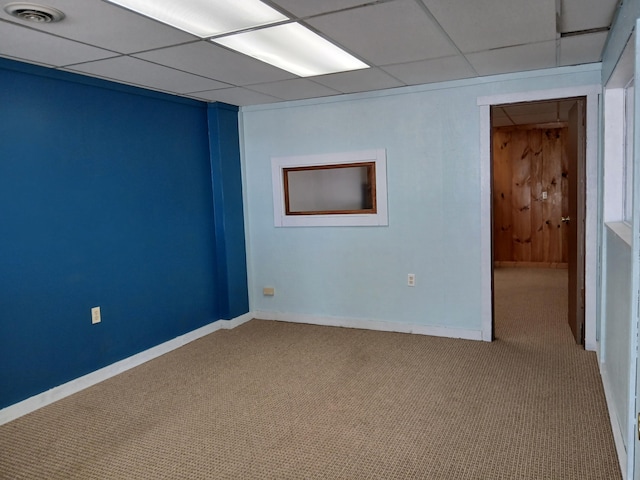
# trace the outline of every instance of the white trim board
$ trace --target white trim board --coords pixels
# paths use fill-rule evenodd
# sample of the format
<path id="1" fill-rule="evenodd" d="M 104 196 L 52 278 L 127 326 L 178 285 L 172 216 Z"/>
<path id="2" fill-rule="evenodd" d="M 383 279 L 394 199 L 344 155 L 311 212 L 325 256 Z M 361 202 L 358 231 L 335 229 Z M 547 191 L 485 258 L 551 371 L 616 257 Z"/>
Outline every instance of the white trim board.
<path id="1" fill-rule="evenodd" d="M 274 217 L 274 226 L 279 227 L 301 227 L 350 226 L 388 226 L 386 159 L 386 149 L 370 149 L 370 150 L 278 157 L 271 157 Z M 376 213 L 305 215 L 289 215 L 285 213 L 285 201 L 283 169 L 293 167 L 326 166 L 345 164 L 357 164 L 366 162 L 375 162 L 375 187 Z"/>
<path id="2" fill-rule="evenodd" d="M 601 362 L 599 357 L 598 362 L 600 367 L 600 371 L 606 402 L 608 412 L 615 446 L 618 458 L 620 469 L 623 479 L 623 480 L 627 478 L 627 451 L 624 444 L 623 431 L 619 422 L 620 414 L 615 408 L 615 404 L 613 401 L 613 395 L 608 373 Z"/>
<path id="3" fill-rule="evenodd" d="M 294 323 L 308 324 L 381 331 L 424 335 L 472 340 L 482 340 L 482 332 L 479 330 L 413 324 L 356 318 L 319 316 L 303 314 L 297 314 L 277 312 L 253 311 L 256 320 L 273 320 Z"/>
<path id="4" fill-rule="evenodd" d="M 597 287 L 598 197 L 598 178 L 599 96 L 602 92 L 601 84 L 580 86 L 478 97 L 477 102 L 480 112 L 480 145 L 481 167 L 480 177 L 481 185 L 480 213 L 481 223 L 481 249 L 482 339 L 489 341 L 491 337 L 492 315 L 492 286 L 491 271 L 492 253 L 491 238 L 492 234 L 491 215 L 491 128 L 490 107 L 494 105 L 578 97 L 586 97 L 586 204 L 585 227 L 585 350 L 596 350 Z"/>
<path id="5" fill-rule="evenodd" d="M 252 313 L 250 312 L 230 320 L 219 320 L 192 331 L 156 346 L 127 358 L 75 379 L 0 410 L 0 426 L 20 417 L 108 379 L 160 356 L 216 331 L 224 329 L 232 329 L 253 319 Z"/>

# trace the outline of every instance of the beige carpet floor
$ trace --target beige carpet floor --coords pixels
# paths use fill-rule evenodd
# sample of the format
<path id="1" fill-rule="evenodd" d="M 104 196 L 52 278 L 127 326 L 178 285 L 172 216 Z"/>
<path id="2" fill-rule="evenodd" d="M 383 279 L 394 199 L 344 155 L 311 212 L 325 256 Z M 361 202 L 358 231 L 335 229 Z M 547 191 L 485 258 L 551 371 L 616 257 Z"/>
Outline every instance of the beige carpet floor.
<path id="1" fill-rule="evenodd" d="M 254 320 L 233 330 L 217 332 L 148 363 L 0 427 L 0 479 L 467 479 L 612 480 L 620 478 L 596 357 L 573 343 L 566 320 L 566 271 L 505 269 L 496 271 L 496 341 L 492 343 Z"/>

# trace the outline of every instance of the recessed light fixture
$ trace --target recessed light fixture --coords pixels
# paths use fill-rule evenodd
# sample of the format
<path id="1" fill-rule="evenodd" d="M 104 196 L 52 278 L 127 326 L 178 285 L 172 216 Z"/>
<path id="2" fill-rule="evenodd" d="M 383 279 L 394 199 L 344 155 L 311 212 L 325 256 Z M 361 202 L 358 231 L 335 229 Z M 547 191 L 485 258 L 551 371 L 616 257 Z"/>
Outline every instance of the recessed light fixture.
<path id="1" fill-rule="evenodd" d="M 235 34 L 213 39 L 212 41 L 305 78 L 306 77 L 369 68 L 366 64 L 307 28 L 297 23 L 289 23 Z"/>
<path id="2" fill-rule="evenodd" d="M 258 0 L 108 0 L 113 3 L 200 37 L 204 38 L 289 20 L 286 16 Z"/>
<path id="3" fill-rule="evenodd" d="M 4 10 L 9 14 L 22 20 L 39 23 L 52 23 L 60 21 L 65 17 L 64 13 L 54 8 L 30 3 L 10 3 L 5 6 Z"/>
<path id="4" fill-rule="evenodd" d="M 303 77 L 368 68 L 369 66 L 302 25 L 294 22 L 286 16 L 259 0 L 107 0 L 110 2 L 202 38 L 207 38 L 216 43 Z"/>

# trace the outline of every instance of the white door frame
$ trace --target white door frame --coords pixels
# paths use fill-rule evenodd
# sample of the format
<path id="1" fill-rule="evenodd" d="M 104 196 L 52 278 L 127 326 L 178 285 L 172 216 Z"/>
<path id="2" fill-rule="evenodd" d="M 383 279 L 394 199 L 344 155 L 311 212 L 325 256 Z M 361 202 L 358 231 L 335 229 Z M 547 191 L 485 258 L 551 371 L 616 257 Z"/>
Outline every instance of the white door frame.
<path id="1" fill-rule="evenodd" d="M 478 97 L 477 101 L 480 111 L 480 154 L 481 168 L 480 172 L 481 190 L 480 212 L 481 218 L 481 278 L 482 300 L 482 340 L 491 341 L 492 333 L 493 300 L 492 289 L 492 251 L 491 146 L 491 118 L 490 113 L 492 105 L 549 100 L 576 97 L 586 97 L 586 170 L 585 255 L 585 350 L 597 350 L 596 329 L 597 307 L 597 272 L 598 204 L 598 153 L 599 97 L 603 88 L 599 85 L 582 86 Z"/>

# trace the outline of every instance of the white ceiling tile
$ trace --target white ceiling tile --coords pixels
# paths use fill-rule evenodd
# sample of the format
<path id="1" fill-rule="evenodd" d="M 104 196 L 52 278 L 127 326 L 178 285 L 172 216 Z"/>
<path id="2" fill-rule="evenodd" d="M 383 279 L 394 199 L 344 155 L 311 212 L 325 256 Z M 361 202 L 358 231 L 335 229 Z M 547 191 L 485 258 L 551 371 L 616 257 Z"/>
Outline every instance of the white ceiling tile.
<path id="1" fill-rule="evenodd" d="M 556 39 L 556 29 L 555 0 L 486 0 L 480 1 L 458 0 L 422 0 L 461 51 L 465 53 L 492 49 L 513 45 L 518 45 Z"/>
<path id="2" fill-rule="evenodd" d="M 344 93 L 350 93 L 384 89 L 403 86 L 404 84 L 381 70 L 373 68 L 314 77 L 313 80 L 334 90 Z"/>
<path id="3" fill-rule="evenodd" d="M 251 89 L 268 95 L 280 98 L 284 100 L 292 100 L 335 95 L 342 93 L 304 78 L 299 79 L 287 80 L 277 82 L 254 85 L 251 86 Z"/>
<path id="4" fill-rule="evenodd" d="M 502 109 L 503 108 L 491 108 L 491 122 L 492 126 L 501 126 L 512 125 L 512 122 Z"/>
<path id="5" fill-rule="evenodd" d="M 492 118 L 492 127 L 497 127 L 510 126 L 514 124 L 506 117 L 503 117 L 499 118 Z"/>
<path id="6" fill-rule="evenodd" d="M 565 100 L 560 102 L 560 109 L 561 119 L 568 119 L 568 115 L 571 108 L 575 105 L 576 101 L 575 99 L 571 100 Z"/>
<path id="7" fill-rule="evenodd" d="M 629 81 L 633 79 L 635 75 L 636 61 L 635 62 L 636 54 L 635 50 L 636 40 L 636 34 L 634 31 L 628 40 L 607 84 L 607 88 L 623 88 L 627 86 Z"/>
<path id="8" fill-rule="evenodd" d="M 112 52 L 89 46 L 23 27 L 18 25 L 0 21 L 0 55 L 16 57 L 32 62 L 44 64 L 56 67 L 106 58 L 116 55 Z"/>
<path id="9" fill-rule="evenodd" d="M 46 0 L 46 4 L 65 13 L 66 17 L 62 22 L 50 24 L 29 23 L 10 16 L 0 8 L 0 56 L 205 100 L 245 105 L 383 89 L 485 75 L 599 61 L 606 33 L 565 37 L 558 41 L 557 59 L 555 21 L 556 1 L 560 3 L 563 14 L 561 27 L 571 31 L 602 27 L 610 21 L 619 0 L 266 0 L 270 4 L 297 17 L 328 39 L 367 62 L 372 68 L 309 78 L 305 81 L 290 73 L 142 16 L 103 0 Z M 460 57 L 460 48 L 467 58 Z"/>
<path id="10" fill-rule="evenodd" d="M 129 53 L 162 47 L 177 43 L 182 43 L 194 40 L 196 37 L 103 1 L 91 0 L 46 0 L 46 5 L 58 9 L 65 13 L 65 18 L 59 23 L 40 24 L 18 20 L 0 9 L 0 18 L 8 19 L 29 25 L 29 27 L 120 53 Z"/>
<path id="11" fill-rule="evenodd" d="M 518 116 L 534 114 L 547 115 L 551 115 L 555 118 L 558 112 L 559 104 L 558 102 L 531 102 L 529 103 L 512 104 L 500 107 L 501 111 L 508 113 L 508 115 L 513 117 Z"/>
<path id="12" fill-rule="evenodd" d="M 423 84 L 451 80 L 474 77 L 476 74 L 465 58 L 458 56 L 453 56 L 429 60 L 385 66 L 383 69 L 406 84 L 411 85 Z"/>
<path id="13" fill-rule="evenodd" d="M 445 56 L 455 54 L 455 49 L 423 10 L 412 0 L 398 0 L 393 2 L 372 5 L 367 7 L 319 17 L 309 20 L 309 24 L 337 42 L 349 51 L 361 57 L 365 61 L 378 65 L 401 63 Z"/>
<path id="14" fill-rule="evenodd" d="M 198 98 L 213 102 L 222 102 L 234 105 L 241 106 L 279 102 L 281 99 L 260 93 L 241 87 L 230 88 L 210 91 L 199 92 L 196 94 Z"/>
<path id="15" fill-rule="evenodd" d="M 233 52 L 207 41 L 200 42 L 152 51 L 135 55 L 137 57 L 174 68 L 191 72 L 234 85 L 247 85 L 257 83 L 262 83 L 293 78 L 297 78 L 295 75 L 239 53 Z"/>
<path id="16" fill-rule="evenodd" d="M 562 38 L 560 42 L 560 65 L 573 65 L 585 63 L 600 62 L 602 53 L 607 37 L 607 32 L 599 32 L 599 33 L 571 36 Z"/>
<path id="17" fill-rule="evenodd" d="M 304 17 L 348 8 L 364 4 L 369 2 L 366 0 L 305 0 L 276 0 L 273 2 L 292 14 L 298 17 Z"/>
<path id="18" fill-rule="evenodd" d="M 561 32 L 568 32 L 585 30 L 610 26 L 614 16 L 619 0 L 562 0 L 561 15 Z"/>
<path id="19" fill-rule="evenodd" d="M 556 41 L 502 48 L 477 53 L 467 54 L 466 57 L 479 75 L 492 75 L 496 74 L 549 68 L 556 66 Z"/>
<path id="20" fill-rule="evenodd" d="M 557 119 L 555 114 L 535 113 L 530 113 L 522 115 L 516 116 L 512 116 L 512 118 L 517 125 L 545 124 L 555 122 Z"/>
<path id="21" fill-rule="evenodd" d="M 228 85 L 213 80 L 172 69 L 130 57 L 119 57 L 115 58 L 72 66 L 69 70 L 75 71 L 136 85 L 144 86 L 169 92 L 174 92 L 179 94 L 228 87 Z"/>
<path id="22" fill-rule="evenodd" d="M 553 123 L 557 121 L 564 122 L 568 121 L 568 112 L 575 103 L 576 99 L 568 100 L 531 102 L 499 106 L 492 108 L 492 123 L 494 126 L 539 124 Z"/>
<path id="23" fill-rule="evenodd" d="M 535 103 L 523 107 L 518 113 L 508 110 L 508 116 L 513 123 L 517 125 L 522 125 L 546 123 L 555 122 L 558 118 L 558 112 L 556 108 L 552 108 L 547 111 L 535 111 Z"/>

